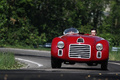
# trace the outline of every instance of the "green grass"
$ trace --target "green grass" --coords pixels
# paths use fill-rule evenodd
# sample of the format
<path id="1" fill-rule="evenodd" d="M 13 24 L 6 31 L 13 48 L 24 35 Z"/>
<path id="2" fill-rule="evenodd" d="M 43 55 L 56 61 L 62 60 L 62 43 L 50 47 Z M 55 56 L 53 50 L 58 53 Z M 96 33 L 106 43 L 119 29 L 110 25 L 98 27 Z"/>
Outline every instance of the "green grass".
<path id="1" fill-rule="evenodd" d="M 116 61 L 120 61 L 120 51 L 110 51 L 109 56 L 109 60 Z"/>
<path id="2" fill-rule="evenodd" d="M 116 61 L 120 61 L 120 50 L 116 51 L 112 51 L 112 47 L 110 47 L 109 54 L 109 60 Z"/>
<path id="3" fill-rule="evenodd" d="M 21 64 L 17 64 L 19 63 L 15 60 L 15 57 L 13 53 L 7 52 L 0 52 L 0 68 L 1 70 L 6 69 L 4 70 L 8 69 L 6 70 L 13 69 L 18 69 L 23 66 Z"/>

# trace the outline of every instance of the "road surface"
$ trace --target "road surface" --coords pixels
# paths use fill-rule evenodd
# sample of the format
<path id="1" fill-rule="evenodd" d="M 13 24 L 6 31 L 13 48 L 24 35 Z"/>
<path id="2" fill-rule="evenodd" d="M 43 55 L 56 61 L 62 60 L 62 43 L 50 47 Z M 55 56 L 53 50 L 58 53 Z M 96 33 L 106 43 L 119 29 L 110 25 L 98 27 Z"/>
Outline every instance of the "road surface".
<path id="1" fill-rule="evenodd" d="M 86 80 L 120 80 L 120 62 L 118 61 L 109 61 L 108 66 L 108 70 L 101 70 L 100 65 L 96 66 L 87 66 L 86 64 L 82 63 L 77 63 L 74 65 L 68 65 L 62 64 L 62 68 L 60 69 L 52 69 L 51 66 L 50 55 L 50 51 L 46 51 L 32 50 L 21 49 L 5 48 L 0 48 L 0 51 L 13 52 L 15 55 L 16 60 L 18 60 L 28 65 L 18 70 L 0 70 L 0 80 L 62 80 L 71 80 L 75 79 Z"/>

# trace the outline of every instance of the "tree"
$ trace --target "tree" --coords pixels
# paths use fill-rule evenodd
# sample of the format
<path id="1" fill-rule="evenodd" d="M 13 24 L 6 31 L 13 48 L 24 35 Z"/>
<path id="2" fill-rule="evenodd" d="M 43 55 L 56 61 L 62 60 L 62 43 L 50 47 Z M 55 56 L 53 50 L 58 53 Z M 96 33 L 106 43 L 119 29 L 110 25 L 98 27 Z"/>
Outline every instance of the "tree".
<path id="1" fill-rule="evenodd" d="M 1 38 L 0 43 L 3 44 L 7 44 L 14 45 L 18 44 L 21 45 L 25 44 L 26 45 L 43 44 L 46 42 L 51 42 L 53 38 L 61 35 L 66 28 L 73 27 L 77 28 L 80 32 L 89 33 L 90 31 L 93 27 L 97 29 L 98 33 L 98 35 L 103 37 L 110 41 L 112 45 L 120 45 L 118 38 L 117 38 L 119 34 L 120 28 L 119 29 L 120 23 L 119 24 L 120 14 L 120 5 L 119 7 L 120 1 L 118 0 L 1 0 L 0 3 L 0 33 L 1 31 L 0 38 Z M 105 16 L 104 13 L 105 10 L 108 5 L 110 6 L 110 12 L 109 16 Z M 112 41 L 114 41 L 114 44 L 112 44 Z M 115 34 L 117 36 L 114 38 Z"/>
<path id="2" fill-rule="evenodd" d="M 111 46 L 119 46 L 120 45 L 119 36 L 120 32 L 119 34 L 120 30 L 120 26 L 119 28 L 120 24 L 119 22 L 120 18 L 120 12 L 119 14 L 120 10 L 120 4 L 119 6 L 120 2 L 119 0 L 112 0 L 108 1 L 107 7 L 108 6 L 110 10 L 110 11 L 106 13 L 110 13 L 106 15 L 108 16 L 103 16 L 103 20 L 102 24 L 99 28 L 99 32 L 100 36 L 101 36 L 108 40 Z M 101 33 L 103 34 L 100 34 Z"/>

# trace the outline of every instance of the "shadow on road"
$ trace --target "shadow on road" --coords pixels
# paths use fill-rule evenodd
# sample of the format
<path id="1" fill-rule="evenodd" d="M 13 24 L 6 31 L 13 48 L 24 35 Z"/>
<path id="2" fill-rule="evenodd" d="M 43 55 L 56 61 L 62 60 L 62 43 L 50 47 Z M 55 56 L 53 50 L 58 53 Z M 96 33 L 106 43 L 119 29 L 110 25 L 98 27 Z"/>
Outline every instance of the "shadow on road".
<path id="1" fill-rule="evenodd" d="M 64 69 L 73 70 L 93 70 L 106 71 L 110 71 L 108 70 L 101 70 L 101 68 L 87 68 L 75 67 L 63 67 L 60 69 Z"/>

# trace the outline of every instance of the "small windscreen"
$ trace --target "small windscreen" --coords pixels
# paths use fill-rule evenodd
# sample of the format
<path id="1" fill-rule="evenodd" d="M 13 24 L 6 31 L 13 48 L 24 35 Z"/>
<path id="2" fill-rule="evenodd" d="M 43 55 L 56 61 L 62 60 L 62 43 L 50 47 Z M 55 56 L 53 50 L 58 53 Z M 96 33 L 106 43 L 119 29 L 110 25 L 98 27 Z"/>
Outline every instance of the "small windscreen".
<path id="1" fill-rule="evenodd" d="M 70 28 L 66 29 L 63 33 L 64 34 L 68 34 L 79 33 L 79 31 L 75 28 Z"/>

